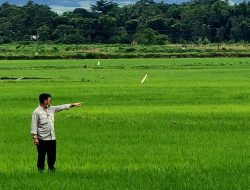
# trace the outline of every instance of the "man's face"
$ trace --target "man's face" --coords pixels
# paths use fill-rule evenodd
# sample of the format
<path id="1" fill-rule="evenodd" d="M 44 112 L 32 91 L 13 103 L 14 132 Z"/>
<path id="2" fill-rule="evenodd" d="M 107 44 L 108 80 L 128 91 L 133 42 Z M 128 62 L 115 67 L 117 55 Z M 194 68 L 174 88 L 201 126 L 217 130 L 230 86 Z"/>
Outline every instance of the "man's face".
<path id="1" fill-rule="evenodd" d="M 46 107 L 47 106 L 51 106 L 52 99 L 50 98 L 52 97 L 48 97 L 48 99 L 44 101 Z"/>

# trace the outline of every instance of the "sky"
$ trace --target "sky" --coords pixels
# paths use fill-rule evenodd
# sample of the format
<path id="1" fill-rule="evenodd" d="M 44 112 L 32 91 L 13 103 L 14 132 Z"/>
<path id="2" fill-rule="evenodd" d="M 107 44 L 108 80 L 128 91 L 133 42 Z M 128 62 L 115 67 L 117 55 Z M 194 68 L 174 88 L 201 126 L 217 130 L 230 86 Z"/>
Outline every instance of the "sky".
<path id="1" fill-rule="evenodd" d="M 41 4 L 45 4 L 49 5 L 52 9 L 54 11 L 60 14 L 61 13 L 72 10 L 76 8 L 82 8 L 89 9 L 91 4 L 95 4 L 96 0 L 32 0 L 36 3 Z M 5 3 L 3 2 L 8 2 L 12 4 L 22 5 L 26 3 L 28 1 L 26 0 L 0 0 L 0 4 Z M 112 0 L 115 2 L 119 3 L 119 5 L 124 5 L 134 3 L 138 0 Z M 170 3 L 181 3 L 186 1 L 188 0 L 164 0 L 165 2 Z M 233 4 L 234 3 L 238 3 L 244 1 L 242 0 L 231 0 Z M 154 0 L 157 1 L 161 1 L 159 0 Z M 246 0 L 249 1 L 250 1 L 250 0 Z"/>

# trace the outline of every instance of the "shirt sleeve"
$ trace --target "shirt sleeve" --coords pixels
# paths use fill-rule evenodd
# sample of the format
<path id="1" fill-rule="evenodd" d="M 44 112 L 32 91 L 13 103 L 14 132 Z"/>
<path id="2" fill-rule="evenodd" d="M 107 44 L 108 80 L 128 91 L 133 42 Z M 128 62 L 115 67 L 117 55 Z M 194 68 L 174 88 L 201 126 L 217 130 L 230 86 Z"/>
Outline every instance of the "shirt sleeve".
<path id="1" fill-rule="evenodd" d="M 37 128 L 38 120 L 38 116 L 36 112 L 33 112 L 32 115 L 31 130 L 31 134 L 37 135 Z"/>
<path id="2" fill-rule="evenodd" d="M 69 110 L 71 105 L 72 104 L 62 104 L 64 105 L 53 106 L 49 107 L 55 112 L 59 112 L 65 110 Z"/>

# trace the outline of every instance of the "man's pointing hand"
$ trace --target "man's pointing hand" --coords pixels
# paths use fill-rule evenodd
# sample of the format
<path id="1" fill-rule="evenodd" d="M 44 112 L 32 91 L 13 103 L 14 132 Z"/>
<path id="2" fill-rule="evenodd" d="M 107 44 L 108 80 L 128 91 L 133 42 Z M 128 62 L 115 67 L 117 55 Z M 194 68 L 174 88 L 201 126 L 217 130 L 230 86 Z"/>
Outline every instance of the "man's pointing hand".
<path id="1" fill-rule="evenodd" d="M 80 107 L 83 102 L 78 102 L 80 103 L 72 103 L 70 107 Z"/>

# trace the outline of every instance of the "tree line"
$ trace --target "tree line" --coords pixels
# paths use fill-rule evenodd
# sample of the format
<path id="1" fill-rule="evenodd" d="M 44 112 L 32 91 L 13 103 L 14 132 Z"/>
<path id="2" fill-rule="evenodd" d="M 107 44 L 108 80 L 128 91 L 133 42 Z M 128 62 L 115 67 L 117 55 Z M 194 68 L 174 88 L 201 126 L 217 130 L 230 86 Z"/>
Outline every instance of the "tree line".
<path id="1" fill-rule="evenodd" d="M 103 0 L 99 0 L 88 10 L 81 8 L 77 8 L 72 11 L 64 13 L 60 15 L 52 11 L 48 5 L 42 5 L 29 1 L 22 6 L 6 3 L 1 4 L 0 9 L 0 43 L 12 43 L 12 42 L 37 40 L 47 42 L 71 44 L 94 43 L 122 43 L 127 44 L 131 43 L 144 44 L 188 43 L 200 43 L 205 44 L 219 42 L 250 42 L 250 2 L 244 2 L 232 5 L 228 0 L 193 0 L 180 4 L 169 4 L 162 1 L 158 3 L 151 0 L 140 0 L 133 4 L 121 6 L 112 1 Z"/>

